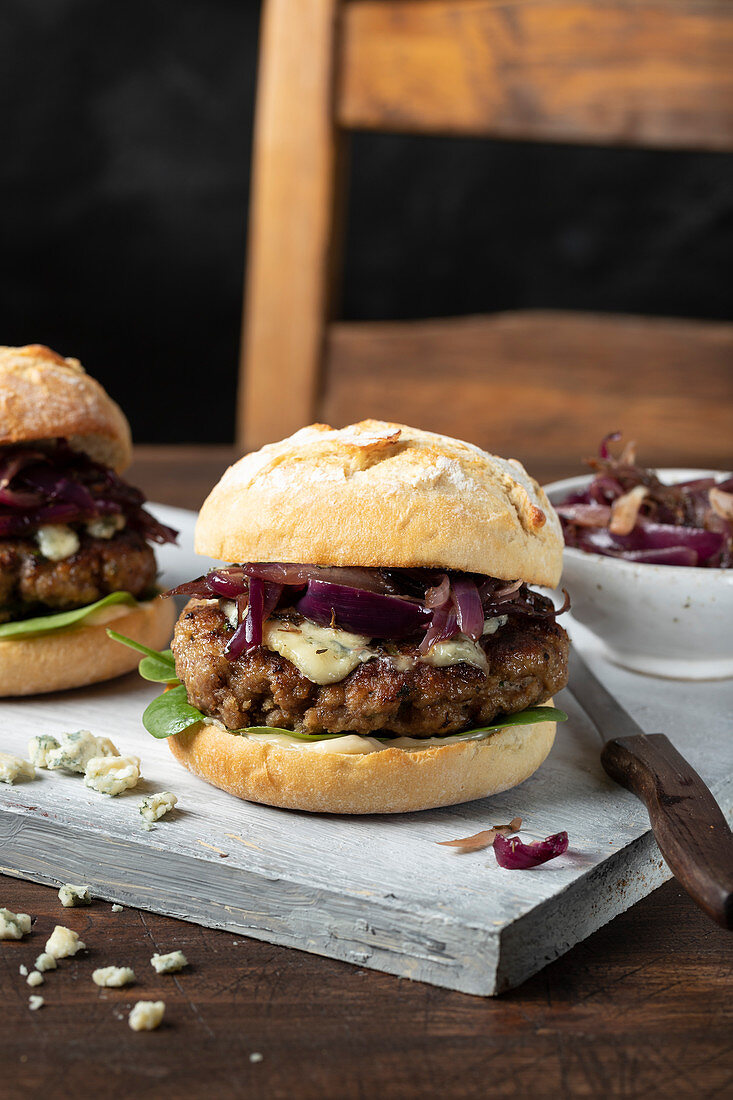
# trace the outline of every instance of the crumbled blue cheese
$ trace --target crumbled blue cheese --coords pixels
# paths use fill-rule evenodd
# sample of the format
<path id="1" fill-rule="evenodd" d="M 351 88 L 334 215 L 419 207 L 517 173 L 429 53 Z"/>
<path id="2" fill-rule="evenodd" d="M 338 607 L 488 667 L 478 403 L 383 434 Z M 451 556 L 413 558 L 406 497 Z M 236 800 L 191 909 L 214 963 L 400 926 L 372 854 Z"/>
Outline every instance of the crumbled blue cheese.
<path id="1" fill-rule="evenodd" d="M 317 684 L 329 684 L 343 679 L 360 664 L 371 659 L 376 654 L 369 646 L 367 637 L 332 628 L 319 626 L 304 619 L 297 626 L 277 620 L 270 620 L 263 625 L 263 645 L 286 658 L 307 678 Z"/>
<path id="2" fill-rule="evenodd" d="M 111 539 L 114 535 L 125 527 L 126 521 L 125 517 L 120 514 L 114 514 L 96 518 L 90 521 L 86 524 L 86 528 L 89 535 L 94 538 Z"/>
<path id="3" fill-rule="evenodd" d="M 93 971 L 92 980 L 97 986 L 118 988 L 135 981 L 134 969 L 127 967 L 107 966 L 109 967 L 98 968 Z"/>
<path id="4" fill-rule="evenodd" d="M 80 541 L 76 532 L 66 524 L 50 524 L 40 526 L 37 533 L 36 538 L 41 554 L 49 560 L 57 562 L 72 556 L 79 550 Z"/>
<path id="5" fill-rule="evenodd" d="M 55 956 L 47 952 L 42 952 L 35 961 L 34 966 L 37 971 L 44 972 L 51 970 L 57 969 L 57 962 Z"/>
<path id="6" fill-rule="evenodd" d="M 157 953 L 152 956 L 150 962 L 157 974 L 178 972 L 183 968 L 188 965 L 188 960 L 181 950 L 177 950 L 163 955 Z"/>
<path id="7" fill-rule="evenodd" d="M 113 757 L 105 756 L 94 757 L 87 762 L 84 779 L 85 785 L 103 794 L 111 796 L 116 796 L 128 789 L 135 787 L 140 779 L 140 761 L 138 757 L 130 755 Z"/>
<path id="8" fill-rule="evenodd" d="M 24 964 L 20 964 L 19 968 L 19 972 L 21 976 L 27 977 L 28 975 L 28 969 Z"/>
<path id="9" fill-rule="evenodd" d="M 170 792 L 166 791 L 153 794 L 143 799 L 139 806 L 139 812 L 143 820 L 143 827 L 148 829 L 152 828 L 152 823 L 158 820 L 174 808 L 178 800 L 176 796 Z"/>
<path id="10" fill-rule="evenodd" d="M 154 1030 L 159 1026 L 163 1019 L 165 1011 L 165 1003 L 161 1001 L 137 1001 L 130 1013 L 128 1019 L 129 1026 L 133 1031 Z"/>
<path id="11" fill-rule="evenodd" d="M 49 767 L 49 755 L 60 748 L 59 742 L 54 736 L 41 734 L 34 737 L 28 743 L 28 752 L 31 762 L 37 767 L 45 769 Z"/>
<path id="12" fill-rule="evenodd" d="M 19 778 L 28 779 L 33 779 L 35 776 L 35 769 L 32 764 L 21 757 L 11 753 L 0 752 L 0 781 L 9 784 L 15 783 Z"/>
<path id="13" fill-rule="evenodd" d="M 59 747 L 48 752 L 47 757 L 47 767 L 51 769 L 63 768 L 77 773 L 84 774 L 89 761 L 95 758 L 106 757 L 119 757 L 119 752 L 110 739 L 105 737 L 96 737 L 88 730 L 79 730 L 74 732 L 62 733 Z"/>
<path id="14" fill-rule="evenodd" d="M 27 977 L 27 984 L 32 987 L 38 986 L 44 983 L 44 978 L 42 973 L 37 970 L 33 970 Z"/>
<path id="15" fill-rule="evenodd" d="M 425 654 L 412 655 L 396 652 L 388 654 L 370 645 L 368 637 L 347 632 L 336 627 L 319 626 L 306 619 L 294 624 L 274 617 L 263 625 L 263 645 L 284 657 L 312 682 L 322 685 L 341 681 L 359 665 L 376 658 L 387 661 L 399 670 L 406 671 L 421 663 L 442 667 L 462 663 L 470 664 L 485 672 L 488 668 L 487 658 L 480 644 L 463 635 L 436 644 Z M 219 605 L 232 626 L 237 626 L 237 610 L 234 601 L 220 600 Z M 491 635 L 508 621 L 506 615 L 485 620 L 482 634 Z"/>
<path id="16" fill-rule="evenodd" d="M 111 908 L 112 913 L 118 913 L 123 911 L 123 906 L 117 903 L 114 903 Z"/>
<path id="17" fill-rule="evenodd" d="M 14 913 L 5 908 L 0 908 L 0 940 L 19 940 L 31 931 L 31 918 L 28 914 L 20 913 Z"/>
<path id="18" fill-rule="evenodd" d="M 67 957 L 73 956 L 80 950 L 86 947 L 85 943 L 80 940 L 76 932 L 63 926 L 57 925 L 45 945 L 45 951 L 56 960 Z"/>
<path id="19" fill-rule="evenodd" d="M 89 886 L 85 885 L 78 885 L 67 883 L 60 888 L 58 895 L 61 902 L 64 907 L 73 907 L 90 905 L 92 900 Z"/>
<path id="20" fill-rule="evenodd" d="M 31 1011 L 35 1011 L 41 1008 L 45 1003 L 44 997 L 37 995 L 31 995 L 29 998 L 29 1008 Z"/>

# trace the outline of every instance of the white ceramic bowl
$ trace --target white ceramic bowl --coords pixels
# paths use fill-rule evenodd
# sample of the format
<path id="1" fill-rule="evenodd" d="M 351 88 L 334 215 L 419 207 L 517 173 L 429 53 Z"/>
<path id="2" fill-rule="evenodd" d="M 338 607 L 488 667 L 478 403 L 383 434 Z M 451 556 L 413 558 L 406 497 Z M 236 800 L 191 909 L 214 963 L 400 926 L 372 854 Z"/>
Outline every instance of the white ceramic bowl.
<path id="1" fill-rule="evenodd" d="M 635 671 L 668 678 L 698 680 L 733 677 L 733 569 L 713 569 L 636 563 L 565 547 L 562 585 L 570 592 L 572 616 L 600 638 L 610 660 Z M 592 481 L 592 474 L 556 482 L 544 487 L 551 502 L 557 504 Z M 659 469 L 660 480 L 671 483 L 706 476 L 727 477 L 718 471 L 682 469 Z"/>

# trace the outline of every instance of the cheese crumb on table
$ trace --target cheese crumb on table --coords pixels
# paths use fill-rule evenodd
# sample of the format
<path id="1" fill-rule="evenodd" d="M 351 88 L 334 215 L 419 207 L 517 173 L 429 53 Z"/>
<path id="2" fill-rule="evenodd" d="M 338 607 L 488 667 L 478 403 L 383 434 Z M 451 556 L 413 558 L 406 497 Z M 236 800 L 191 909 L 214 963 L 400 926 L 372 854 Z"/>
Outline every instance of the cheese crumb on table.
<path id="1" fill-rule="evenodd" d="M 169 791 L 163 791 L 151 795 L 143 799 L 139 806 L 139 811 L 142 818 L 144 828 L 150 828 L 153 822 L 159 819 L 172 810 L 176 805 L 178 801 L 177 797 Z"/>
<path id="2" fill-rule="evenodd" d="M 56 960 L 74 955 L 87 946 L 80 939 L 76 932 L 63 926 L 57 925 L 45 945 L 45 951 Z"/>
<path id="3" fill-rule="evenodd" d="M 69 883 L 62 885 L 58 893 L 59 898 L 64 907 L 73 907 L 90 905 L 92 900 L 89 886 Z"/>
<path id="4" fill-rule="evenodd" d="M 21 976 L 27 976 L 28 974 L 28 969 L 24 964 L 20 964 L 19 968 L 19 972 Z"/>
<path id="5" fill-rule="evenodd" d="M 37 958 L 34 965 L 36 970 L 42 972 L 57 969 L 57 962 L 55 957 L 51 954 L 47 952 L 42 952 Z"/>
<path id="6" fill-rule="evenodd" d="M 140 779 L 140 758 L 131 756 L 101 757 L 94 757 L 87 762 L 84 780 L 85 785 L 101 793 L 114 797 L 126 790 L 135 787 Z"/>
<path id="7" fill-rule="evenodd" d="M 123 911 L 123 906 L 117 903 L 114 903 L 111 908 L 112 913 L 117 913 Z"/>
<path id="8" fill-rule="evenodd" d="M 46 767 L 52 770 L 64 769 L 78 773 L 84 774 L 87 763 L 93 758 L 102 757 L 118 757 L 119 753 L 112 741 L 105 737 L 96 737 L 88 730 L 79 730 L 61 734 L 59 747 L 48 752 Z"/>
<path id="9" fill-rule="evenodd" d="M 0 781 L 9 784 L 15 783 L 17 779 L 31 779 L 35 778 L 35 769 L 32 763 L 15 754 L 4 752 L 0 752 Z"/>
<path id="10" fill-rule="evenodd" d="M 163 955 L 157 953 L 152 956 L 150 962 L 157 974 L 166 973 L 171 973 L 179 971 L 184 967 L 188 965 L 188 960 L 181 950 L 177 950 Z"/>
<path id="11" fill-rule="evenodd" d="M 129 967 L 123 967 L 109 966 L 93 970 L 92 979 L 97 986 L 104 987 L 121 987 L 134 981 L 135 977 L 134 970 Z"/>
<path id="12" fill-rule="evenodd" d="M 31 918 L 28 914 L 20 913 L 16 914 L 5 908 L 0 908 L 0 940 L 19 940 L 31 931 Z"/>
<path id="13" fill-rule="evenodd" d="M 31 995 L 29 998 L 29 1008 L 31 1011 L 35 1011 L 41 1008 L 45 1003 L 45 1001 L 43 997 L 39 995 Z"/>
<path id="14" fill-rule="evenodd" d="M 252 1052 L 249 1056 L 249 1061 L 252 1063 L 259 1063 L 263 1061 L 263 1055 L 259 1052 Z"/>
<path id="15" fill-rule="evenodd" d="M 34 987 L 44 983 L 44 978 L 42 973 L 37 970 L 33 970 L 27 977 L 27 984 L 32 987 Z"/>
<path id="16" fill-rule="evenodd" d="M 128 1022 L 131 1029 L 135 1031 L 156 1029 L 162 1021 L 165 1011 L 165 1003 L 161 1001 L 140 1001 L 135 1004 L 128 1017 Z"/>
<path id="17" fill-rule="evenodd" d="M 48 759 L 50 754 L 61 747 L 56 738 L 50 735 L 37 735 L 28 742 L 28 754 L 31 761 L 35 766 L 44 769 L 49 767 Z"/>

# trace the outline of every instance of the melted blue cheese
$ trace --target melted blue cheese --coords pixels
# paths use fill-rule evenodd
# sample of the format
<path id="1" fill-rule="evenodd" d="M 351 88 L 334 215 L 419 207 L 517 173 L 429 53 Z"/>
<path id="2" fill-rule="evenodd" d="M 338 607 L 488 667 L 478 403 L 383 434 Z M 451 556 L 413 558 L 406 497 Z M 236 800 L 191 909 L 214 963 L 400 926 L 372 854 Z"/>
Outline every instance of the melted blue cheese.
<path id="1" fill-rule="evenodd" d="M 441 668 L 464 662 L 485 671 L 488 667 L 486 656 L 480 645 L 464 635 L 435 644 L 425 655 L 415 656 L 397 653 L 388 656 L 371 646 L 368 637 L 347 632 L 337 628 L 319 626 L 306 620 L 296 624 L 273 618 L 263 626 L 263 646 L 287 658 L 308 680 L 321 685 L 337 682 L 343 679 L 360 664 L 376 658 L 389 661 L 395 668 L 405 672 L 421 662 Z M 236 626 L 236 605 L 231 601 L 221 600 L 220 605 L 231 625 Z M 492 634 L 507 621 L 505 616 L 485 621 L 483 635 Z"/>

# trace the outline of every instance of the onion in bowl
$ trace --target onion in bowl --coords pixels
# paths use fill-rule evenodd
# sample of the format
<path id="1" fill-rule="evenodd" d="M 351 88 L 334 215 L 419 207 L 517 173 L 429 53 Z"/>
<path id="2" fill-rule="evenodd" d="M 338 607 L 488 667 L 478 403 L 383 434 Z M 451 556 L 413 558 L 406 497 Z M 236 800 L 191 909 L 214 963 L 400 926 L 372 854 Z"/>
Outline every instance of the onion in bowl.
<path id="1" fill-rule="evenodd" d="M 674 563 L 670 555 L 640 562 L 631 551 L 623 557 L 566 545 L 564 552 L 563 584 L 572 596 L 571 618 L 585 626 L 600 639 L 610 660 L 635 671 L 668 678 L 698 680 L 733 677 L 733 568 Z M 573 497 L 583 508 L 594 475 L 586 475 L 545 485 L 545 491 L 556 508 Z M 655 471 L 661 481 L 672 485 L 706 481 L 714 486 L 729 481 L 731 472 L 669 468 Z M 599 525 L 586 530 L 599 532 L 604 529 L 598 514 Z M 603 502 L 594 502 L 596 509 L 604 506 Z"/>

